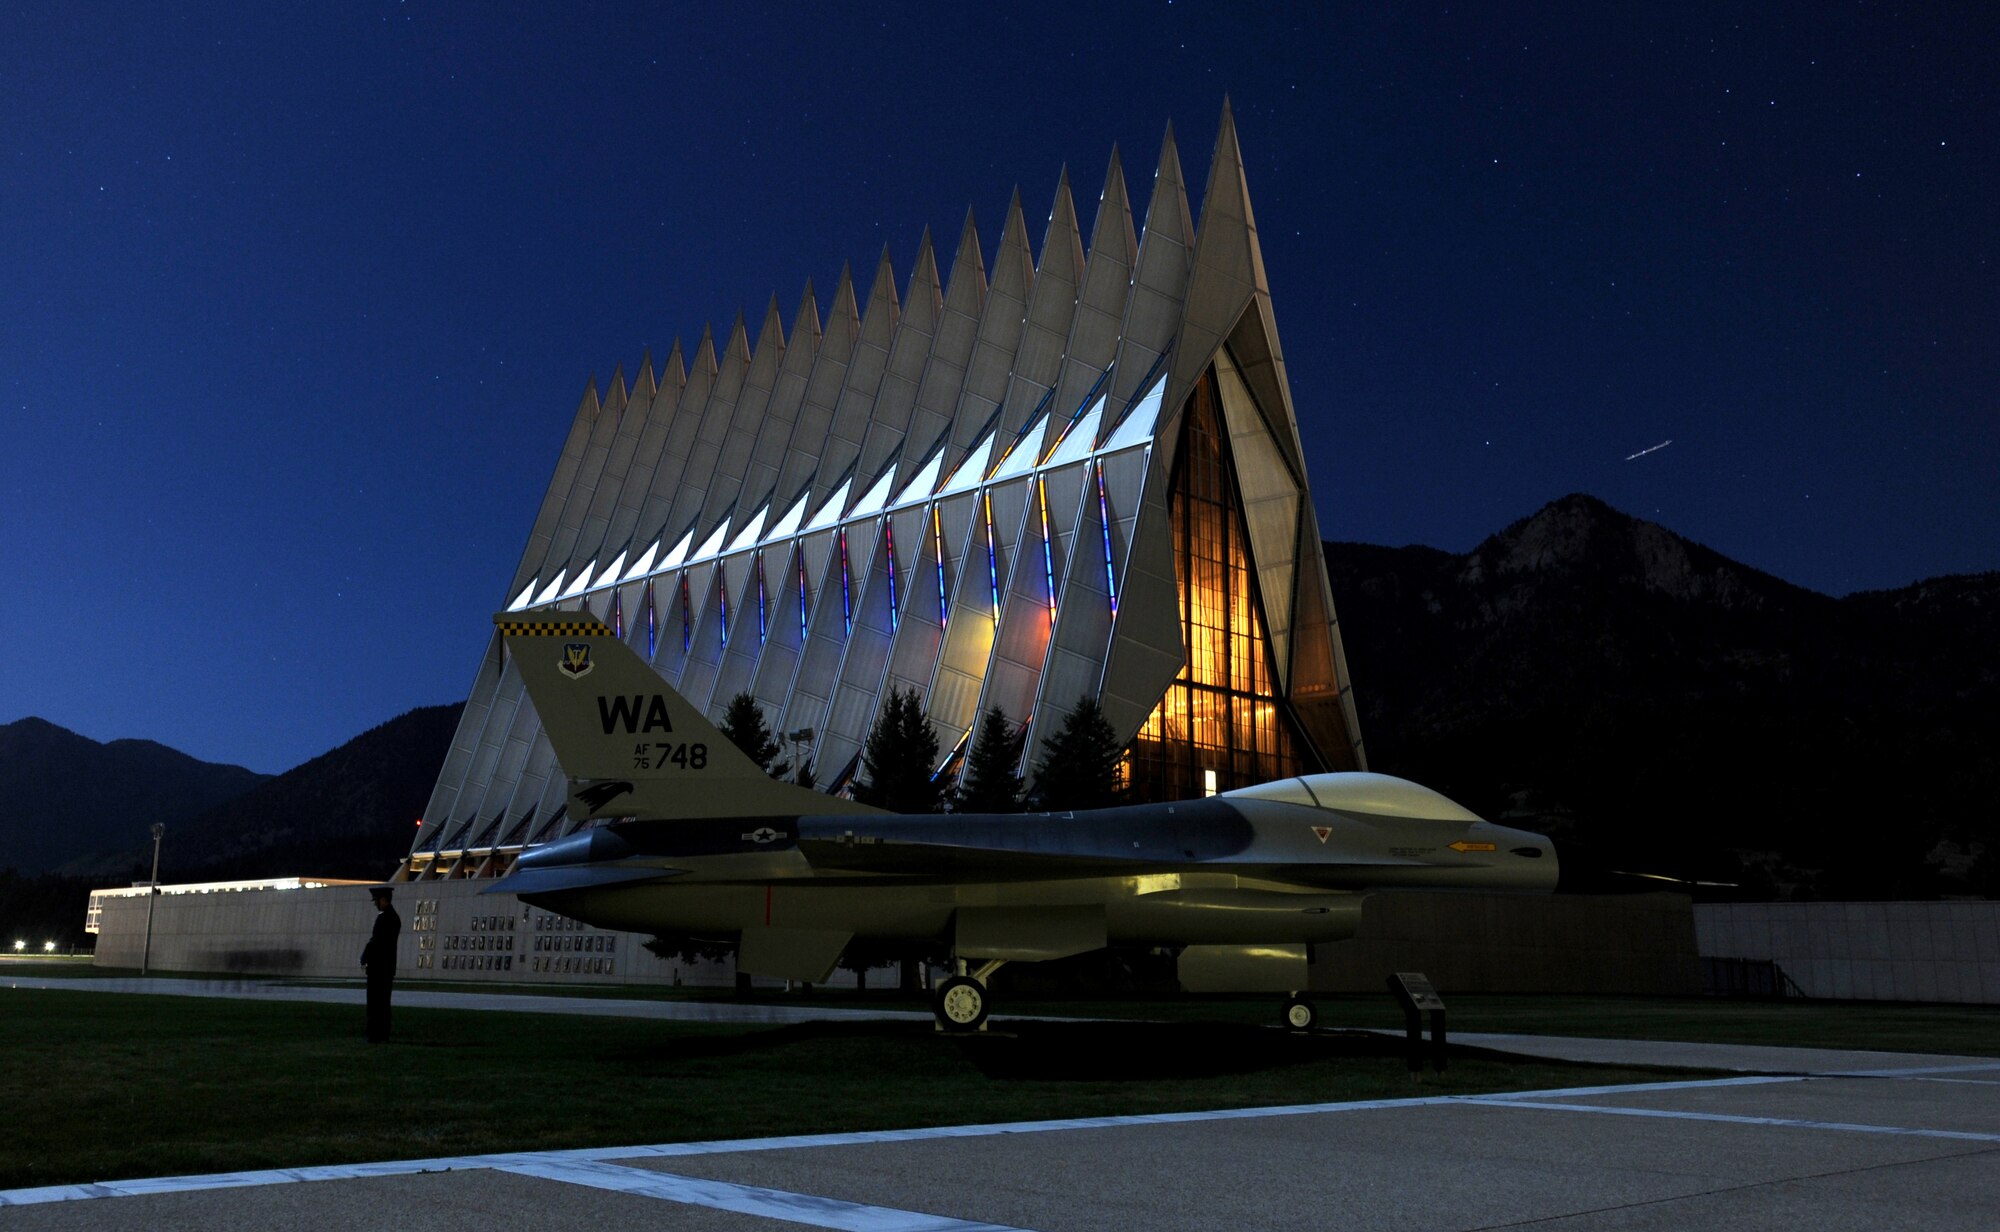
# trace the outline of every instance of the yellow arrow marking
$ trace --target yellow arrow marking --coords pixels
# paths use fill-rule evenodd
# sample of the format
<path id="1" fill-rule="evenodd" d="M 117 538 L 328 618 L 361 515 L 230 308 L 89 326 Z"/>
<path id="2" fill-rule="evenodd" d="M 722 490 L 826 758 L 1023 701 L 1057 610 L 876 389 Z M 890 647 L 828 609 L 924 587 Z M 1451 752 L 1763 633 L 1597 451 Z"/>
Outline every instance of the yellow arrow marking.
<path id="1" fill-rule="evenodd" d="M 1460 840 L 1449 845 L 1450 849 L 1463 853 L 1476 851 L 1487 852 L 1496 850 L 1496 844 L 1488 842 L 1482 843 L 1477 843 Z"/>

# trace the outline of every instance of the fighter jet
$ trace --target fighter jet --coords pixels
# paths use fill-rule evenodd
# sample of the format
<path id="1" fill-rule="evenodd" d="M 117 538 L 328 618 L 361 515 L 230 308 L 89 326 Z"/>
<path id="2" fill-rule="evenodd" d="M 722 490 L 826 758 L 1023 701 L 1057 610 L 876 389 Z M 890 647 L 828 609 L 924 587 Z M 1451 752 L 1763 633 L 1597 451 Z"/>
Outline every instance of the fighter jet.
<path id="1" fill-rule="evenodd" d="M 934 988 L 933 1011 L 945 1031 L 977 1030 L 988 1016 L 990 976 L 1006 963 L 1052 960 L 1122 944 L 1172 948 L 1185 989 L 1284 993 L 1283 1022 L 1304 1031 L 1317 1015 L 1305 993 L 1308 946 L 1353 936 L 1367 890 L 1414 887 L 1551 892 L 1559 864 L 1546 836 L 1489 823 L 1433 790 L 1386 774 L 1330 773 L 1288 778 L 1202 799 L 1054 813 L 900 815 L 773 779 L 731 743 L 603 623 L 584 612 L 513 612 L 494 617 L 568 780 L 571 817 L 605 821 L 527 852 L 491 889 L 596 927 L 734 943 L 739 971 L 798 980 L 822 981 L 855 939 L 945 946 L 955 972 Z"/>

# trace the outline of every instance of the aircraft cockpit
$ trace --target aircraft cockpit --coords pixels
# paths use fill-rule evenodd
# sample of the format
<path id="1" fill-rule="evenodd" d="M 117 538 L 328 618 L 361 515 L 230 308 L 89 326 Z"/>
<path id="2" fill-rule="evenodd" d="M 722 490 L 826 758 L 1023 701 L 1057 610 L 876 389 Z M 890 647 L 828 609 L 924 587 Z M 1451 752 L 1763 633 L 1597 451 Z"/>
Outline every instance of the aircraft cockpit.
<path id="1" fill-rule="evenodd" d="M 1321 773 L 1283 779 L 1220 793 L 1220 799 L 1263 799 L 1361 815 L 1469 823 L 1484 820 L 1436 791 L 1408 780 L 1376 772 Z"/>

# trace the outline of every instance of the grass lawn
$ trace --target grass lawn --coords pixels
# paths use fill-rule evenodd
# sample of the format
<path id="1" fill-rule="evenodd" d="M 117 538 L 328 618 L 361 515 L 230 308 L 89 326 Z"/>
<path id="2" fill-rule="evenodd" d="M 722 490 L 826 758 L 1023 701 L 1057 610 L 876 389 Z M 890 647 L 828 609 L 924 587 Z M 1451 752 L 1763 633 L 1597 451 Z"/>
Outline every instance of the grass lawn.
<path id="1" fill-rule="evenodd" d="M 1520 994 L 1456 995 L 1445 993 L 1451 1032 L 1486 1032 L 2000 1056 L 2000 1006 L 1831 1001 Z M 1278 996 L 1200 996 L 1055 999 L 1002 993 L 995 997 L 995 1013 L 1134 1020 L 1271 1025 L 1277 1021 Z M 744 999 L 727 990 L 640 985 L 570 988 L 533 984 L 513 985 L 399 981 L 398 987 L 424 987 L 447 991 L 487 991 L 631 999 L 708 1000 L 928 1012 L 929 1001 L 888 990 L 831 989 L 805 994 L 761 990 Z M 1323 1027 L 1402 1029 L 1401 1009 L 1386 995 L 1316 994 Z"/>
<path id="2" fill-rule="evenodd" d="M 2000 1006 L 1834 1001 L 1551 995 L 1455 995 L 1444 989 L 1452 1032 L 1496 1032 L 2000 1056 Z M 995 1013 L 1266 1025 L 1276 1021 L 1278 998 L 1227 996 L 1056 998 L 1008 993 L 1003 987 L 995 998 Z M 534 982 L 403 981 L 397 987 L 650 1000 L 740 1000 L 732 990 L 651 985 L 557 986 Z M 928 1012 L 928 1000 L 881 988 L 817 990 L 810 994 L 760 990 L 748 996 L 751 1002 Z M 1387 995 L 1317 995 L 1324 1026 L 1401 1029 L 1401 1011 Z M 22 960 L 0 964 L 0 984 L 7 974 L 85 978 L 136 975 L 132 970 L 92 968 L 86 961 Z M 358 985 L 358 980 L 307 983 Z"/>
<path id="3" fill-rule="evenodd" d="M 1454 995 L 1447 990 L 1448 1024 L 1451 1032 L 1487 1032 L 2000 1056 L 2000 1006 L 1707 998 L 1598 997 L 1571 995 Z M 1157 1001 L 1070 1002 L 1010 1000 L 998 1002 L 995 1012 L 1037 1012 L 1181 1019 L 1196 1017 L 1251 1023 L 1275 1021 L 1276 999 L 1216 998 Z M 1402 1028 L 1401 1009 L 1385 994 L 1381 996 L 1329 995 L 1316 997 L 1321 1023 L 1329 1027 Z"/>
<path id="4" fill-rule="evenodd" d="M 395 1043 L 373 1047 L 362 1043 L 360 1007 L 0 988 L 0 1112 L 15 1145 L 0 1156 L 0 1189 L 119 1178 L 462 1154 L 1541 1088 L 1587 1083 L 1647 1081 L 1688 1072 L 1526 1063 L 1459 1049 L 1448 1073 L 1413 1084 L 1395 1041 L 1337 1033 L 1302 1037 L 1228 1021 L 1021 1024 L 980 1038 L 942 1038 L 926 1023 L 812 1024 L 775 1028 L 398 1008 Z"/>

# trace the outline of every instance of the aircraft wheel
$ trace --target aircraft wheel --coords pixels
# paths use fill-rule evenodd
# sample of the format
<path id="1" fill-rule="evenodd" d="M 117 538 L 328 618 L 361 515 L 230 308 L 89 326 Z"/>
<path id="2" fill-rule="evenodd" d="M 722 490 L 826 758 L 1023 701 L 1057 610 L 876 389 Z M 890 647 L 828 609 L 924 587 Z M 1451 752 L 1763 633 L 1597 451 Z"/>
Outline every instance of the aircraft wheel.
<path id="1" fill-rule="evenodd" d="M 1303 996 L 1295 994 L 1287 999 L 1281 1012 L 1284 1024 L 1289 1030 L 1303 1032 L 1311 1029 L 1317 1020 L 1317 1011 L 1313 1001 Z"/>
<path id="2" fill-rule="evenodd" d="M 970 976 L 951 976 L 938 985 L 933 997 L 934 1014 L 941 1028 L 949 1032 L 962 1032 L 976 1030 L 986 1019 L 988 1012 L 988 995 L 983 985 Z"/>

